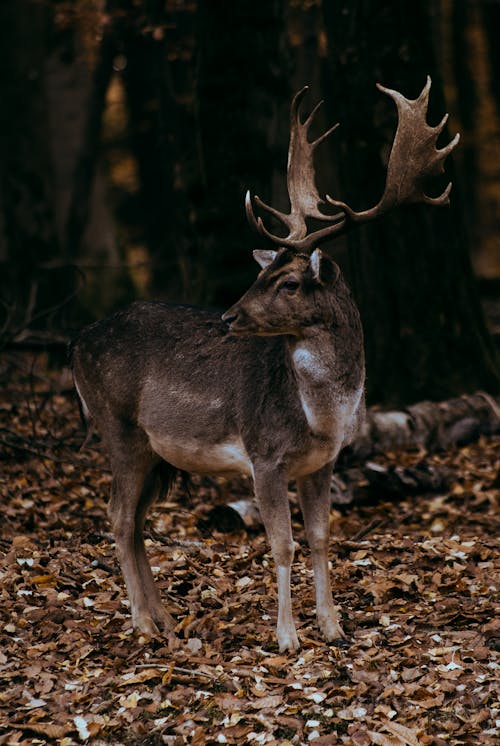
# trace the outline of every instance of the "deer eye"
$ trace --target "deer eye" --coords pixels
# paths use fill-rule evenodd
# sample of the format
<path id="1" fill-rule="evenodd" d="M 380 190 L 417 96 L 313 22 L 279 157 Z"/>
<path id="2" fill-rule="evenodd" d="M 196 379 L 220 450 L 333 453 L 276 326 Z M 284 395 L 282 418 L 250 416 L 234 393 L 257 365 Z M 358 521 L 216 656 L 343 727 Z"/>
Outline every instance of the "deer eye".
<path id="1" fill-rule="evenodd" d="M 297 280 L 291 279 L 287 279 L 289 280 L 285 280 L 279 287 L 279 290 L 284 290 L 292 292 L 293 291 L 297 290 L 299 288 L 300 284 Z"/>

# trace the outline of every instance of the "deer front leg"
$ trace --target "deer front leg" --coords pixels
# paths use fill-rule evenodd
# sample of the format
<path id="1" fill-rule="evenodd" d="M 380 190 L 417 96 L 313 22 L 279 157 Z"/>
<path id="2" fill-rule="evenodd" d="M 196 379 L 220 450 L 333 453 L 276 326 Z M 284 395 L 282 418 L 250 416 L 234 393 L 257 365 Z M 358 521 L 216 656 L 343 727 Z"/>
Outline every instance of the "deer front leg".
<path id="1" fill-rule="evenodd" d="M 276 569 L 278 596 L 277 638 L 280 651 L 293 650 L 299 648 L 299 643 L 292 613 L 290 582 L 291 568 L 294 552 L 289 503 L 288 499 L 286 478 L 275 470 L 260 468 L 256 466 L 254 470 L 254 479 L 255 491 L 260 511 L 270 545 Z"/>
<path id="2" fill-rule="evenodd" d="M 301 479 L 297 480 L 298 492 L 304 520 L 307 537 L 312 556 L 315 585 L 316 603 L 316 610 L 319 627 L 326 640 L 330 642 L 336 639 L 346 637 L 340 625 L 337 612 L 333 604 L 329 574 L 328 561 L 330 499 L 330 486 L 333 464 L 330 463 L 317 472 Z"/>

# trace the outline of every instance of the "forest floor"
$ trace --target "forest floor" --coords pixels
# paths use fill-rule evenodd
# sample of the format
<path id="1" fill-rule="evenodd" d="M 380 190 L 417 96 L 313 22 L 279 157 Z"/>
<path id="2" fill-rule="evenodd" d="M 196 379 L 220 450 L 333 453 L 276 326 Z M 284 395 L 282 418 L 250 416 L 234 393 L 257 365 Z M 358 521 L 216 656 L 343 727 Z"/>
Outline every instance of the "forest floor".
<path id="1" fill-rule="evenodd" d="M 198 480 L 189 492 L 180 488 L 152 510 L 147 530 L 148 551 L 166 606 L 179 622 L 174 633 L 159 641 L 132 633 L 129 610 L 105 512 L 110 475 L 97 444 L 79 452 L 83 437 L 76 402 L 66 380 L 37 369 L 21 371 L 18 362 L 1 370 L 0 411 L 0 489 L 2 501 L 0 552 L 0 744 L 241 744 L 341 744 L 397 746 L 499 743 L 500 705 L 498 699 L 500 623 L 498 612 L 498 527 L 494 525 L 499 486 L 500 442 L 490 439 L 437 455 L 407 452 L 376 457 L 382 463 L 412 464 L 423 457 L 453 470 L 452 486 L 443 493 L 391 500 L 386 497 L 332 511 L 331 574 L 335 602 L 340 606 L 347 639 L 338 645 L 324 643 L 316 627 L 310 560 L 295 495 L 290 492 L 297 550 L 293 570 L 293 601 L 301 647 L 296 653 L 280 654 L 275 640 L 276 594 L 272 562 L 263 530 L 222 533 L 209 520 L 214 505 L 249 492 L 249 483 Z"/>

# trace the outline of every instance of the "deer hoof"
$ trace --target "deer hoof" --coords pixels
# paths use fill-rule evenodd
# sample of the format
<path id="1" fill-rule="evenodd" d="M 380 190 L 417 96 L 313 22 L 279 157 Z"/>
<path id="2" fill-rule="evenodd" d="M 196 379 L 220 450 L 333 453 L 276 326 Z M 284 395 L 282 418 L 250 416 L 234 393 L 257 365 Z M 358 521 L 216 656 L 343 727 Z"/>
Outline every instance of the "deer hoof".
<path id="1" fill-rule="evenodd" d="M 296 631 L 295 629 L 285 632 L 278 633 L 278 643 L 280 652 L 284 652 L 288 650 L 293 651 L 298 649 L 300 645 Z"/>
<path id="2" fill-rule="evenodd" d="M 342 639 L 346 639 L 346 635 L 343 630 L 338 621 L 330 619 L 327 620 L 319 621 L 319 626 L 322 633 L 327 642 L 332 642 L 336 640 Z"/>
<path id="3" fill-rule="evenodd" d="M 139 617 L 135 620 L 133 625 L 135 630 L 139 633 L 151 637 L 156 638 L 161 637 L 160 630 L 151 617 L 151 616 L 144 614 Z"/>
<path id="4" fill-rule="evenodd" d="M 158 606 L 160 607 L 154 609 L 152 613 L 154 620 L 160 629 L 164 632 L 169 632 L 173 630 L 176 624 L 174 619 L 166 610 L 163 606 Z"/>

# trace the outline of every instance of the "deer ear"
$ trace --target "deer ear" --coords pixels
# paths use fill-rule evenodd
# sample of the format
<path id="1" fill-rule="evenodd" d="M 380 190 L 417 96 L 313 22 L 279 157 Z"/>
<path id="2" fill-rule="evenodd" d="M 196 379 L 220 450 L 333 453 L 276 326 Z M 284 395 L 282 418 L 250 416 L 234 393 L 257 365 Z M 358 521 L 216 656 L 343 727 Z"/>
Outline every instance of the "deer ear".
<path id="1" fill-rule="evenodd" d="M 274 260 L 278 252 L 271 250 L 253 250 L 253 256 L 262 269 L 266 269 Z"/>
<path id="2" fill-rule="evenodd" d="M 340 274 L 340 269 L 336 263 L 327 256 L 318 248 L 311 254 L 310 261 L 310 267 L 313 278 L 318 284 L 334 284 L 337 280 Z"/>

